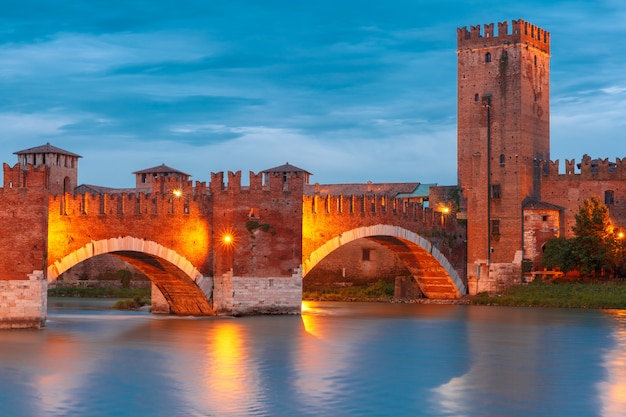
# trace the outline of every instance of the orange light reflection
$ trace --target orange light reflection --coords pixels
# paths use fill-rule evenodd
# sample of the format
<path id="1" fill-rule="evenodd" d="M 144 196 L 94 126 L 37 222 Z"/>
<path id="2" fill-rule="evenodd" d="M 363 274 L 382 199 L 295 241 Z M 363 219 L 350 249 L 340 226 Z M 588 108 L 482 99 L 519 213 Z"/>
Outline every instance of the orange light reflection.
<path id="1" fill-rule="evenodd" d="M 598 385 L 598 390 L 600 393 L 602 401 L 602 415 L 607 416 L 614 416 L 621 415 L 626 409 L 626 310 L 606 310 L 605 313 L 614 316 L 617 323 L 613 334 L 614 344 L 610 350 L 604 355 L 604 366 L 607 372 L 607 379 Z"/>

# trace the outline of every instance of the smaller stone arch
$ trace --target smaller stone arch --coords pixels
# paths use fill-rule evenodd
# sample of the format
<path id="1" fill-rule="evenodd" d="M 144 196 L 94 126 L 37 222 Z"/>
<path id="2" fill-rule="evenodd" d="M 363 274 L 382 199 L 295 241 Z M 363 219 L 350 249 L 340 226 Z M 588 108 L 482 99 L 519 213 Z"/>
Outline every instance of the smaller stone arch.
<path id="1" fill-rule="evenodd" d="M 92 257 L 105 254 L 112 254 L 128 261 L 148 276 L 161 292 L 168 302 L 174 313 L 179 314 L 204 315 L 213 315 L 213 310 L 209 303 L 212 294 L 213 286 L 212 279 L 203 276 L 195 266 L 184 257 L 172 250 L 155 242 L 128 236 L 93 241 L 50 264 L 47 269 L 47 281 L 53 281 L 60 275 L 72 267 Z M 165 260 L 163 264 L 155 264 L 154 258 Z"/>
<path id="2" fill-rule="evenodd" d="M 427 240 L 416 233 L 398 226 L 380 224 L 372 226 L 361 227 L 347 231 L 331 239 L 310 254 L 308 259 L 303 262 L 303 277 L 334 250 L 352 241 L 363 238 L 373 239 L 386 246 L 400 257 L 404 262 L 411 262 L 411 258 L 427 259 L 429 265 L 419 272 L 427 272 L 430 276 L 421 280 L 417 277 L 420 287 L 427 296 L 429 292 L 428 287 L 447 286 L 453 294 L 443 295 L 447 298 L 457 298 L 466 293 L 467 288 L 458 273 L 444 255 Z M 418 271 L 414 267 L 412 273 Z"/>

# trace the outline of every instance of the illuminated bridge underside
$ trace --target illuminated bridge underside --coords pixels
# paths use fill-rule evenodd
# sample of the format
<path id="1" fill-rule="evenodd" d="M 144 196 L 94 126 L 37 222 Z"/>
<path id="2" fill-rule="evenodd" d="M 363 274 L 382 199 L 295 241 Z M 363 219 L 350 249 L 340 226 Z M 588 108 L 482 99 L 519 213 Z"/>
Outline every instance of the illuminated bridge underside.
<path id="1" fill-rule="evenodd" d="M 446 299 L 457 298 L 466 293 L 466 288 L 456 271 L 445 257 L 428 241 L 415 233 L 396 226 L 386 225 L 377 225 L 350 230 L 333 239 L 312 253 L 310 257 L 304 264 L 304 275 L 332 251 L 356 239 L 365 238 L 372 240 L 386 247 L 399 257 L 417 282 L 421 290 L 427 298 Z"/>
<path id="2" fill-rule="evenodd" d="M 214 315 L 213 311 L 207 296 L 201 287 L 206 281 L 195 267 L 187 260 L 175 252 L 156 243 L 127 236 L 113 239 L 94 241 L 75 251 L 55 262 L 48 267 L 48 279 L 53 280 L 73 266 L 91 257 L 103 254 L 113 255 L 128 262 L 148 277 L 161 292 L 168 302 L 173 313 L 179 315 Z M 206 292 L 210 294 L 210 289 Z"/>

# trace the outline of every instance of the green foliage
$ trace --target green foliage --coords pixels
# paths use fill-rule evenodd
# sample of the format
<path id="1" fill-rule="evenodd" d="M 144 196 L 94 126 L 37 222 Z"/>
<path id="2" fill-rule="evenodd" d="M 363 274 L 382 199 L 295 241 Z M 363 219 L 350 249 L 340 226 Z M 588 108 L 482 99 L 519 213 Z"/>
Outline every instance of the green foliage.
<path id="1" fill-rule="evenodd" d="M 70 287 L 66 288 L 54 288 L 48 289 L 48 296 L 53 297 L 79 297 L 102 298 L 123 298 L 140 296 L 148 299 L 151 295 L 151 289 L 131 289 L 109 288 L 92 288 Z"/>
<path id="2" fill-rule="evenodd" d="M 246 222 L 246 229 L 251 233 L 258 229 L 264 232 L 268 232 L 272 230 L 274 228 L 269 224 L 265 223 L 261 223 L 257 221 L 251 220 L 250 220 Z"/>
<path id="3" fill-rule="evenodd" d="M 380 280 L 371 285 L 343 287 L 327 287 L 308 290 L 303 290 L 303 299 L 310 300 L 335 301 L 360 301 L 387 300 L 394 295 L 395 284 Z"/>
<path id="4" fill-rule="evenodd" d="M 120 280 L 123 288 L 127 289 L 130 288 L 130 283 L 132 279 L 132 274 L 130 271 L 126 270 L 118 270 L 116 273 Z"/>
<path id="5" fill-rule="evenodd" d="M 558 269 L 564 272 L 571 271 L 576 267 L 572 252 L 572 240 L 560 237 L 550 239 L 546 242 L 541 262 L 546 268 L 553 269 Z"/>
<path id="6" fill-rule="evenodd" d="M 470 301 L 473 305 L 527 306 L 583 308 L 626 309 L 626 285 L 622 282 L 597 282 L 593 283 L 571 282 L 564 283 L 536 280 L 529 284 L 510 287 L 502 294 L 491 296 L 486 293 L 480 293 Z"/>
<path id="7" fill-rule="evenodd" d="M 541 263 L 548 268 L 558 268 L 565 272 L 576 269 L 584 275 L 591 275 L 595 276 L 605 274 L 614 275 L 624 263 L 624 242 L 619 237 L 616 230 L 611 221 L 608 208 L 595 197 L 584 201 L 575 217 L 576 222 L 572 229 L 575 235 L 572 239 L 557 238 L 549 240 L 546 244 Z"/>
<path id="8" fill-rule="evenodd" d="M 150 299 L 139 296 L 135 296 L 134 298 L 130 299 L 120 300 L 115 303 L 113 307 L 114 309 L 123 310 L 132 310 L 137 309 L 145 305 L 151 305 Z"/>

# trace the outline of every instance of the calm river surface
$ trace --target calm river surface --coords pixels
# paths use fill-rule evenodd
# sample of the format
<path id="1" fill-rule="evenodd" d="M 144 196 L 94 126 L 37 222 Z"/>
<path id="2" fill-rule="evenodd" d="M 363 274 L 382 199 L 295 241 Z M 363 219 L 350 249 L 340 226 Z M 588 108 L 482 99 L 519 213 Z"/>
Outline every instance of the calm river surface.
<path id="1" fill-rule="evenodd" d="M 125 313 L 104 309 L 110 301 L 50 300 L 47 328 L 43 330 L 0 331 L 0 416 L 439 416 L 626 416 L 626 311 L 611 311 L 433 305 L 393 305 L 385 304 L 306 302 L 302 316 L 271 316 L 236 318 L 187 318 L 156 316 L 138 312 Z"/>

